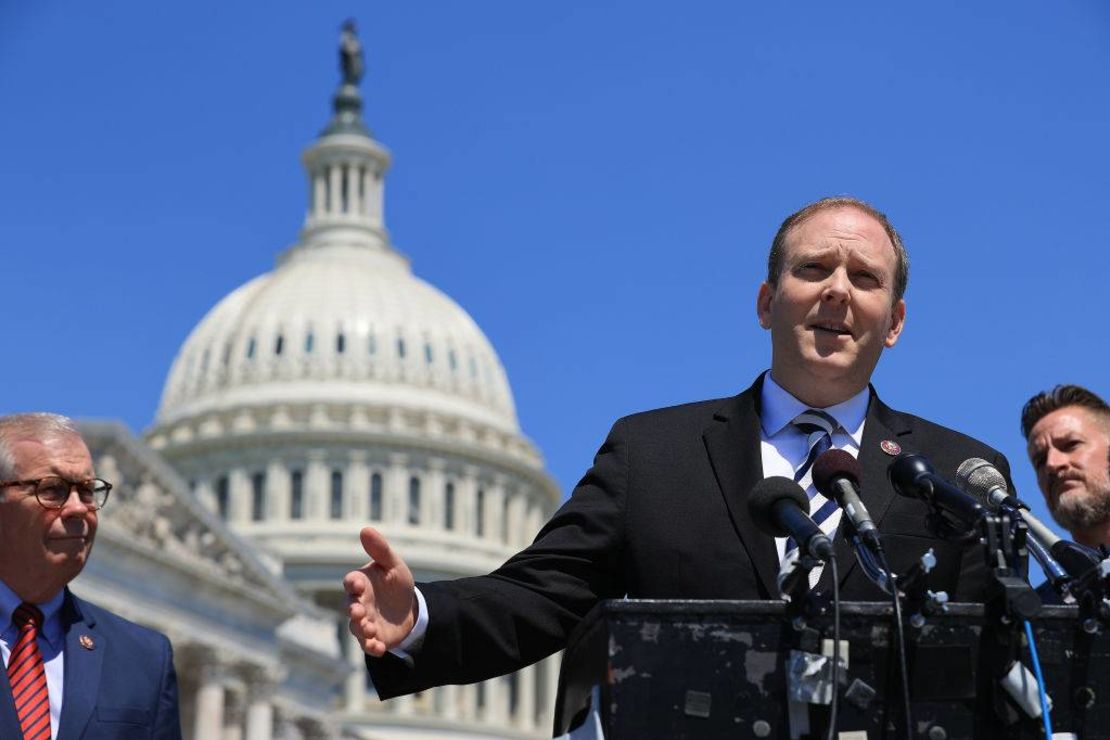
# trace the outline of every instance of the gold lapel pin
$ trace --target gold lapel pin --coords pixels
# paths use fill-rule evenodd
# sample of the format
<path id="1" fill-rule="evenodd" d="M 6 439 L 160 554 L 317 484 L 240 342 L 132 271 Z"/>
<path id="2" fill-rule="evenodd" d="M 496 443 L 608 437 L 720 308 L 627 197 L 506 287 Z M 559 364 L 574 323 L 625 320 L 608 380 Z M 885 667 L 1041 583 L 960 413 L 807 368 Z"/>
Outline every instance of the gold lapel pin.
<path id="1" fill-rule="evenodd" d="M 86 634 L 79 635 L 79 644 L 85 649 L 90 651 L 95 649 L 95 644 L 94 640 L 90 636 Z"/>
<path id="2" fill-rule="evenodd" d="M 880 443 L 880 447 L 883 452 L 891 456 L 896 456 L 900 454 L 902 450 L 899 444 L 891 440 L 882 440 Z"/>

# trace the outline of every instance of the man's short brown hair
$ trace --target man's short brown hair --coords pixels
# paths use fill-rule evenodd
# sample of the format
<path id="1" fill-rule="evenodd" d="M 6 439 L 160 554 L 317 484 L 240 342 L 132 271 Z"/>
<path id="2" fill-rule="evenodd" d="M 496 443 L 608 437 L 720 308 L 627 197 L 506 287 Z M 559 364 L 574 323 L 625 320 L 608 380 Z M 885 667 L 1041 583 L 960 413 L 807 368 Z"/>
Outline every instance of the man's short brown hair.
<path id="1" fill-rule="evenodd" d="M 862 212 L 875 219 L 883 228 L 894 247 L 896 258 L 896 266 L 893 289 L 893 301 L 896 302 L 903 297 L 908 283 L 909 267 L 909 257 L 901 237 L 885 214 L 864 201 L 850 196 L 837 196 L 824 198 L 809 204 L 787 217 L 780 226 L 773 240 L 768 256 L 767 283 L 776 287 L 783 268 L 786 237 L 793 228 L 812 216 L 822 211 L 840 208 L 853 208 Z"/>
<path id="2" fill-rule="evenodd" d="M 1027 401 L 1021 412 L 1021 428 L 1023 436 L 1028 440 L 1030 432 L 1039 420 L 1051 413 L 1066 407 L 1074 406 L 1089 409 L 1103 422 L 1105 432 L 1110 433 L 1110 406 L 1098 395 L 1084 387 L 1072 384 L 1060 384 L 1048 391 L 1042 391 Z"/>

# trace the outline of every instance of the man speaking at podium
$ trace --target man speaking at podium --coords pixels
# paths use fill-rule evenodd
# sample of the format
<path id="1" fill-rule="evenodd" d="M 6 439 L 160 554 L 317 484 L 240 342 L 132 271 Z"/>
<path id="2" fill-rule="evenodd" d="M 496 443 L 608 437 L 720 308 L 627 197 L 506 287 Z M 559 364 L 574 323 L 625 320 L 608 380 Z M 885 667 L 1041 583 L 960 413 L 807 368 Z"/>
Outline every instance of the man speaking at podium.
<path id="1" fill-rule="evenodd" d="M 563 648 L 570 632 L 598 601 L 611 598 L 778 599 L 776 578 L 787 543 L 759 532 L 748 516 L 747 499 L 754 484 L 770 475 L 797 476 L 812 460 L 811 441 L 815 436 L 858 457 L 863 470 L 861 498 L 879 526 L 892 571 L 903 572 L 930 546 L 938 556 L 928 587 L 947 591 L 954 600 L 982 600 L 986 569 L 980 547 L 933 540 L 925 528 L 926 505 L 892 493 L 886 477 L 887 464 L 902 450 L 926 454 L 940 475 L 952 478 L 960 462 L 974 456 L 993 462 L 1009 478 L 1007 460 L 998 452 L 966 436 L 885 406 L 868 383 L 883 350 L 894 346 L 905 326 L 908 258 L 899 234 L 881 212 L 853 198 L 824 198 L 785 219 L 771 245 L 766 281 L 758 288 L 757 319 L 771 334 L 771 368 L 740 395 L 635 414 L 617 421 L 575 491 L 528 547 L 490 575 L 415 585 L 409 568 L 376 529 L 363 528 L 360 539 L 373 562 L 345 576 L 351 631 L 364 649 L 374 685 L 382 699 L 447 683 L 468 683 L 517 670 Z M 887 600 L 856 564 L 843 534 L 836 537 L 842 599 Z M 811 508 L 823 531 L 837 532 L 841 511 L 814 497 Z M 817 588 L 827 588 L 832 572 L 825 568 Z"/>

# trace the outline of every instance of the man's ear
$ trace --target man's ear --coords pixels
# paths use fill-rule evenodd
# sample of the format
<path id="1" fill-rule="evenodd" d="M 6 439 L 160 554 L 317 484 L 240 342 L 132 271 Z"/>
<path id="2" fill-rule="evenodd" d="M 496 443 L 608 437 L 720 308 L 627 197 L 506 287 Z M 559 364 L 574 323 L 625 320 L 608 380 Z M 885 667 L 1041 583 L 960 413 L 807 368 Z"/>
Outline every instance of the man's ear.
<path id="1" fill-rule="evenodd" d="M 889 348 L 894 346 L 904 327 L 906 311 L 906 307 L 904 299 L 899 299 L 892 308 L 891 321 L 891 325 L 884 340 L 884 346 Z"/>
<path id="2" fill-rule="evenodd" d="M 767 282 L 763 282 L 760 286 L 757 296 L 757 314 L 760 326 L 764 329 L 770 329 L 770 316 L 771 304 L 775 290 L 773 286 Z"/>

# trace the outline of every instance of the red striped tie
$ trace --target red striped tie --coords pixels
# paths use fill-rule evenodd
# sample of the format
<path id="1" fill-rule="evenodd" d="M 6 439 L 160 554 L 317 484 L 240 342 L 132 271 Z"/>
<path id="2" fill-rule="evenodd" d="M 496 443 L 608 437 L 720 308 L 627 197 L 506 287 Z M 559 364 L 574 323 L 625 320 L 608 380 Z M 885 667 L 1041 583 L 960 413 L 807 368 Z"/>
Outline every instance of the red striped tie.
<path id="1" fill-rule="evenodd" d="M 13 613 L 13 622 L 19 631 L 19 637 L 11 651 L 7 668 L 8 679 L 22 730 L 24 740 L 51 740 L 50 710 L 44 664 L 37 640 L 43 617 L 41 612 L 35 605 L 23 603 Z"/>

